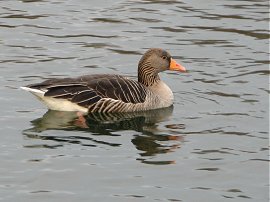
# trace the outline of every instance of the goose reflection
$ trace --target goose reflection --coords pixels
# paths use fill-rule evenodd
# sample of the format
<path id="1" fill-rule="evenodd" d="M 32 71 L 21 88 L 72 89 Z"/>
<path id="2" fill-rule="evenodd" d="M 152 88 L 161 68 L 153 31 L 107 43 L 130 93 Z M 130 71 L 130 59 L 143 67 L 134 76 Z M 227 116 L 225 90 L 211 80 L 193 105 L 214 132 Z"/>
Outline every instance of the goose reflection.
<path id="1" fill-rule="evenodd" d="M 90 146 L 94 147 L 103 144 L 111 146 L 121 146 L 121 144 L 100 140 L 100 136 L 119 136 L 116 132 L 123 131 L 134 131 L 139 132 L 134 135 L 131 141 L 139 152 L 141 158 L 136 159 L 144 163 L 163 164 L 173 163 L 173 161 L 148 161 L 143 157 L 149 157 L 164 153 L 171 152 L 180 147 L 180 145 L 182 138 L 179 134 L 172 130 L 171 125 L 166 125 L 166 129 L 159 129 L 160 122 L 168 121 L 172 115 L 173 107 L 167 108 L 143 112 L 123 113 L 109 113 L 103 114 L 97 113 L 93 113 L 86 116 L 82 116 L 77 113 L 73 112 L 53 111 L 49 110 L 40 118 L 31 121 L 33 127 L 23 131 L 23 134 L 27 137 L 32 139 L 47 140 L 52 140 L 57 142 L 57 145 L 52 146 L 47 144 L 36 145 L 29 145 L 25 147 L 44 147 L 53 148 L 61 146 L 66 142 L 68 143 L 79 144 L 83 146 Z M 73 131 L 84 131 L 81 133 L 64 133 L 49 132 L 50 135 L 43 133 L 50 130 Z"/>

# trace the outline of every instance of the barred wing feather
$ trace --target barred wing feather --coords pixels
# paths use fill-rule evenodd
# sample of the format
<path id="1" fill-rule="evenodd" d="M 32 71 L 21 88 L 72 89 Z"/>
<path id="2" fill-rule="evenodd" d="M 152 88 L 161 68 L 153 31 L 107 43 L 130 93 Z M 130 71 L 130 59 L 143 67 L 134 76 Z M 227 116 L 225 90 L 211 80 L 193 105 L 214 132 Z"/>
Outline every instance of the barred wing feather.
<path id="1" fill-rule="evenodd" d="M 146 91 L 145 87 L 141 84 L 133 80 L 126 78 L 122 76 L 116 75 L 96 74 L 98 75 L 91 75 L 74 78 L 52 79 L 43 82 L 38 84 L 29 85 L 28 87 L 36 89 L 44 90 L 45 92 L 44 96 L 68 100 L 81 106 L 86 107 L 97 103 L 103 98 L 107 98 L 124 102 L 125 103 L 131 103 L 135 104 L 144 102 L 146 97 Z"/>

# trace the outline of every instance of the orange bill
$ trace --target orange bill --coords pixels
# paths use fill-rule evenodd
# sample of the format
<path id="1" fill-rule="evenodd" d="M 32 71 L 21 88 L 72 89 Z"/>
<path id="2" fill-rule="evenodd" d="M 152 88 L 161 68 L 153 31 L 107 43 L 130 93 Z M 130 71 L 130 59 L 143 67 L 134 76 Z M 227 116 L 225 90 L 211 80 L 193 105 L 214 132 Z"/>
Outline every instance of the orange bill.
<path id="1" fill-rule="evenodd" d="M 170 69 L 171 70 L 183 72 L 186 72 L 186 68 L 179 64 L 173 59 L 171 59 L 170 66 L 169 70 Z"/>

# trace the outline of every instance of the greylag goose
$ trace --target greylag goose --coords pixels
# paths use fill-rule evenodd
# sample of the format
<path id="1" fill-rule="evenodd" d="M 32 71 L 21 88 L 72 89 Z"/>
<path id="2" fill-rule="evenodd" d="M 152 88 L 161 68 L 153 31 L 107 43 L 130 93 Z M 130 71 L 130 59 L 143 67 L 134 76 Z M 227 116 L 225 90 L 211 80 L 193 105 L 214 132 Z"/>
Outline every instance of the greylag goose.
<path id="1" fill-rule="evenodd" d="M 171 90 L 160 78 L 158 73 L 167 70 L 171 70 L 185 72 L 185 68 L 176 62 L 166 50 L 156 48 L 152 48 L 145 53 L 140 60 L 138 66 L 138 81 L 133 80 L 120 75 L 104 74 L 98 74 L 81 76 L 76 78 L 68 78 L 50 79 L 43 82 L 22 87 L 22 89 L 30 92 L 47 105 L 48 108 L 52 110 L 67 111 L 76 111 L 85 113 L 100 112 L 129 112 L 142 111 L 168 107 L 173 104 L 173 94 Z"/>

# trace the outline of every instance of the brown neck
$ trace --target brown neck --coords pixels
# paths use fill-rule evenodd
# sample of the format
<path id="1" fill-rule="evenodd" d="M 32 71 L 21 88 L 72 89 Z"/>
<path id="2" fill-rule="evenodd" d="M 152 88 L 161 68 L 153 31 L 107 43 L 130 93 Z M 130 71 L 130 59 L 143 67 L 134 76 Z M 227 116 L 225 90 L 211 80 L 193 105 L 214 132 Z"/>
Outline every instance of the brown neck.
<path id="1" fill-rule="evenodd" d="M 149 63 L 140 63 L 138 67 L 138 82 L 141 83 L 146 86 L 151 86 L 153 85 L 160 80 L 160 78 L 158 74 L 153 67 L 151 67 Z"/>

